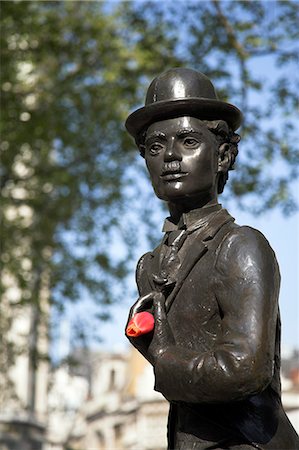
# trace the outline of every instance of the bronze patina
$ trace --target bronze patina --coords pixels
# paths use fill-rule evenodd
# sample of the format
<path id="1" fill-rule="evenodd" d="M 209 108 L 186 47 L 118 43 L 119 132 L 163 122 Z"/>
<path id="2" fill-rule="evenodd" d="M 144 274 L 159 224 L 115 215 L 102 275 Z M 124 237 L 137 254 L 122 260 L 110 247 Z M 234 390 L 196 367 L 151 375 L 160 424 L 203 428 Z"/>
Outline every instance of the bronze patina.
<path id="1" fill-rule="evenodd" d="M 235 132 L 243 121 L 239 108 L 218 99 L 212 83 L 205 75 L 191 69 L 177 68 L 166 71 L 154 79 L 147 92 L 145 106 L 132 113 L 127 119 L 126 126 L 145 160 L 156 196 L 168 204 L 170 215 L 164 222 L 164 238 L 158 247 L 140 258 L 137 268 L 137 283 L 140 297 L 131 309 L 128 323 L 140 312 L 153 313 L 155 321 L 153 330 L 128 339 L 154 367 L 155 387 L 170 403 L 168 430 L 168 449 L 299 449 L 299 440 L 282 407 L 280 387 L 280 324 L 278 302 L 280 279 L 279 270 L 275 255 L 268 242 L 260 232 L 248 226 L 238 226 L 232 216 L 218 203 L 218 196 L 223 190 L 238 153 L 239 136 Z"/>

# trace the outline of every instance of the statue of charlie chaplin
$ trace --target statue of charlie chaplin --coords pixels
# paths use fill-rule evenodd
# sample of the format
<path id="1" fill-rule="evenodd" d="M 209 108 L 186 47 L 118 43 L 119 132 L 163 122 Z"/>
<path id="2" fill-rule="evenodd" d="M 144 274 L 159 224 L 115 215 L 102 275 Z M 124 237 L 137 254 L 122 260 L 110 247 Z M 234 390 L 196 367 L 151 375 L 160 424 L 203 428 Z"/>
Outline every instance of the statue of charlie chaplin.
<path id="1" fill-rule="evenodd" d="M 148 89 L 145 106 L 132 113 L 127 119 L 126 126 L 145 160 L 156 195 L 168 204 L 170 215 L 164 222 L 164 239 L 155 250 L 142 256 L 137 267 L 137 281 L 140 297 L 130 311 L 127 334 L 131 342 L 153 366 L 155 375 L 155 387 L 170 403 L 168 430 L 168 449 L 299 449 L 299 440 L 282 407 L 280 395 L 280 324 L 278 306 L 280 275 L 274 253 L 264 236 L 255 229 L 245 226 L 238 226 L 230 215 L 218 202 L 218 195 L 222 192 L 236 158 L 239 138 L 235 131 L 240 125 L 243 116 L 238 108 L 218 99 L 211 81 L 204 75 L 194 70 L 179 68 L 169 70 L 154 79 Z M 154 317 L 154 325 L 147 330 L 147 317 Z"/>

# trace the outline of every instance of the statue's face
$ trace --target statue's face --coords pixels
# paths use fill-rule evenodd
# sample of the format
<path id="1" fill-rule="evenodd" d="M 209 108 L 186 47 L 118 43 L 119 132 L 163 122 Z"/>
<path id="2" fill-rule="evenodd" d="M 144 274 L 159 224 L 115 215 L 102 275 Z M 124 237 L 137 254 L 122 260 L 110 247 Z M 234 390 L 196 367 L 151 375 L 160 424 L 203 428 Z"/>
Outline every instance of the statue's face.
<path id="1" fill-rule="evenodd" d="M 178 201 L 187 197 L 198 197 L 213 196 L 216 188 L 216 179 L 218 163 L 218 147 L 216 138 L 198 118 L 182 117 L 165 120 L 153 124 L 147 129 L 145 144 L 145 157 L 147 166 L 156 195 L 161 199 L 170 202 Z"/>

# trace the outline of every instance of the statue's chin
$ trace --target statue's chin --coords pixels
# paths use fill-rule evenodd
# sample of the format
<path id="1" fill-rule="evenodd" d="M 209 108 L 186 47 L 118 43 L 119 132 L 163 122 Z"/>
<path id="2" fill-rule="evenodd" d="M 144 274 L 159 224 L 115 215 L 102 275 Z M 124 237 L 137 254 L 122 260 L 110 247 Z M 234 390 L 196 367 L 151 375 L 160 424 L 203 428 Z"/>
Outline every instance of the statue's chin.
<path id="1" fill-rule="evenodd" d="M 214 198 L 215 202 L 217 200 L 217 196 L 213 196 L 210 192 L 203 192 L 183 193 L 177 192 L 172 194 L 160 193 L 156 193 L 157 197 L 162 200 L 168 203 L 179 204 L 186 203 L 190 205 L 194 204 L 195 207 L 203 206 L 207 203 L 211 202 Z"/>

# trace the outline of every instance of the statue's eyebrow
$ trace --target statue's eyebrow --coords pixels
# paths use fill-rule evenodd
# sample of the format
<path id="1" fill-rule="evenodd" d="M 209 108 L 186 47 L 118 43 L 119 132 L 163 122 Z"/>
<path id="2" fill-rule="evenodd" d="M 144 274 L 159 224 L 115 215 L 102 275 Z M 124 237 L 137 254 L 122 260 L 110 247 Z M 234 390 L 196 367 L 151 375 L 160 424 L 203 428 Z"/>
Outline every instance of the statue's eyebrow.
<path id="1" fill-rule="evenodd" d="M 159 138 L 164 139 L 165 141 L 166 137 L 166 134 L 160 131 L 153 131 L 153 132 L 146 136 L 145 142 L 146 142 L 152 139 Z"/>
<path id="2" fill-rule="evenodd" d="M 192 134 L 203 135 L 203 133 L 201 131 L 193 129 L 194 128 L 185 128 L 178 130 L 176 134 L 177 137 L 184 137 L 185 135 Z"/>

